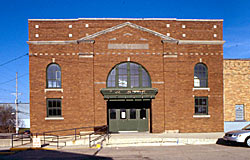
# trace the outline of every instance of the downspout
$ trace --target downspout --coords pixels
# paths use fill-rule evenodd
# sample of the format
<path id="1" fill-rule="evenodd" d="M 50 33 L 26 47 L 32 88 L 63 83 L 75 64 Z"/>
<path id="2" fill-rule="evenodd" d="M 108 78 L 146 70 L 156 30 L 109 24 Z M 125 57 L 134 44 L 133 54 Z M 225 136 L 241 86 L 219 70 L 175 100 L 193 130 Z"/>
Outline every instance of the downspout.
<path id="1" fill-rule="evenodd" d="M 95 81 L 94 77 L 95 79 L 94 74 L 94 46 L 95 40 L 92 45 L 93 58 L 92 67 L 92 71 L 93 77 L 92 75 L 93 81 L 93 106 L 94 120 L 94 127 L 95 125 Z"/>
<path id="2" fill-rule="evenodd" d="M 165 97 L 166 99 L 165 94 L 165 67 L 164 63 L 165 65 L 164 60 L 164 54 L 165 52 L 164 47 L 164 43 L 162 40 L 162 42 L 163 46 L 162 44 L 163 48 L 162 51 L 163 49 L 163 56 L 162 54 L 163 58 L 162 56 L 163 66 L 163 78 L 164 84 L 163 82 L 164 88 L 164 94 L 163 92 L 164 96 L 164 133 L 166 131 L 166 127 L 165 129 L 166 125 L 166 118 L 165 120 L 166 116 L 165 117 L 166 113 L 166 110 Z"/>

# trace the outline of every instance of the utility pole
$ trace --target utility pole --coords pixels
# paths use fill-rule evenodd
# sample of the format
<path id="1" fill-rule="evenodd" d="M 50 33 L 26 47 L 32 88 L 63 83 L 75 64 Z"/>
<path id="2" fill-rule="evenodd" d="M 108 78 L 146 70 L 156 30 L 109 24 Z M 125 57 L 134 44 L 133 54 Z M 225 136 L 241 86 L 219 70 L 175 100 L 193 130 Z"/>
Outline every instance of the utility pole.
<path id="1" fill-rule="evenodd" d="M 15 101 L 16 107 L 16 132 L 17 134 L 19 129 L 18 126 L 18 72 L 16 72 L 16 97 Z"/>

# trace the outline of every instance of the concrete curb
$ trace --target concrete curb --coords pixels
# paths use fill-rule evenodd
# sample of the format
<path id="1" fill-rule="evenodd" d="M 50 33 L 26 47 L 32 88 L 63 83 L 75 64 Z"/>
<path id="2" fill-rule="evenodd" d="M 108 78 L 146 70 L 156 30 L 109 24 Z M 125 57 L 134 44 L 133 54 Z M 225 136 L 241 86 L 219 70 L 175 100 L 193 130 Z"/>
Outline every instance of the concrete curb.
<path id="1" fill-rule="evenodd" d="M 58 149 L 50 148 L 43 148 L 29 147 L 25 147 L 21 148 L 10 148 L 10 151 L 19 151 L 32 150 L 56 150 Z"/>

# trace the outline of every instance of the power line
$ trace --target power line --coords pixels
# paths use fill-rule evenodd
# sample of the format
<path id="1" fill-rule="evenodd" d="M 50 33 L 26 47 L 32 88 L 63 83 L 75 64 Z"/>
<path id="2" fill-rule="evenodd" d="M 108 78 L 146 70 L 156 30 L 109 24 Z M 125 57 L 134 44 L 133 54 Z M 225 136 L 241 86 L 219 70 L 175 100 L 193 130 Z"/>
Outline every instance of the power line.
<path id="1" fill-rule="evenodd" d="M 13 91 L 1 88 L 0 89 L 1 90 L 9 92 L 13 92 Z"/>
<path id="2" fill-rule="evenodd" d="M 16 78 L 14 79 L 13 79 L 3 82 L 0 83 L 0 85 L 8 83 L 16 80 Z M 22 75 L 18 77 L 19 78 L 23 77 L 29 74 L 30 73 L 24 73 L 26 74 L 22 74 Z"/>
<path id="3" fill-rule="evenodd" d="M 21 58 L 28 55 L 28 53 L 27 53 L 23 55 L 8 61 L 2 64 L 0 64 L 0 67 L 12 62 Z"/>

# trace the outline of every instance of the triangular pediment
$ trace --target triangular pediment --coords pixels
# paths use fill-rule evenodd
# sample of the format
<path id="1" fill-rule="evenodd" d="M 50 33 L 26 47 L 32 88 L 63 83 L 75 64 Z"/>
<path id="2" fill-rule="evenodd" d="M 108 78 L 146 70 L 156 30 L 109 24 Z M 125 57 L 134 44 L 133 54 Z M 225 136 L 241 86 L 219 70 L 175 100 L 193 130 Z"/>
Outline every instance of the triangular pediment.
<path id="1" fill-rule="evenodd" d="M 178 42 L 179 41 L 175 39 L 160 33 L 155 31 L 138 25 L 130 22 L 126 22 L 106 29 L 95 33 L 82 38 L 78 40 L 78 42 L 82 42 L 86 41 L 95 40 L 93 39 L 104 34 L 115 31 L 116 30 L 120 29 L 127 26 L 143 31 L 154 35 L 159 37 L 164 41 Z"/>

